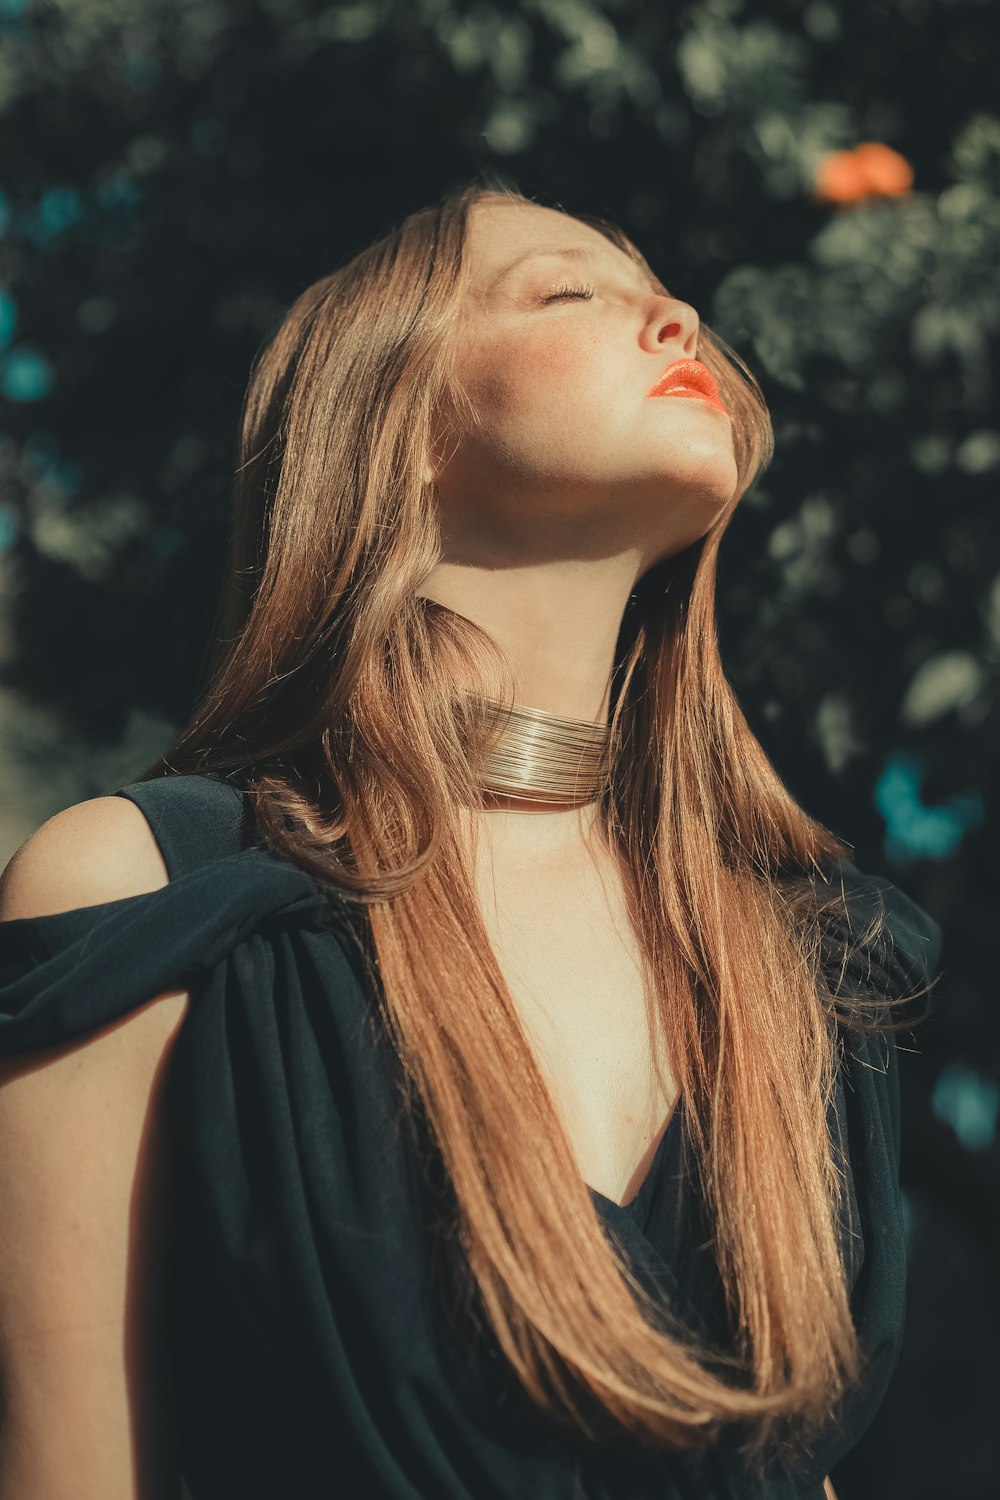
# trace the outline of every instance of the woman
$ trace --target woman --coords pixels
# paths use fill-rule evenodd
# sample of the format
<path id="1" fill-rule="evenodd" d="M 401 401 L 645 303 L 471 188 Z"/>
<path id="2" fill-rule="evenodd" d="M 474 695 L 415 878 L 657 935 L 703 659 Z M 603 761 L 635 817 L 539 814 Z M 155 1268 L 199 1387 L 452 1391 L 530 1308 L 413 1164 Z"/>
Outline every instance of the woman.
<path id="1" fill-rule="evenodd" d="M 935 922 L 886 881 L 860 875 L 845 844 L 795 805 L 752 735 L 721 670 L 713 620 L 716 554 L 735 507 L 772 452 L 768 413 L 751 374 L 614 227 L 475 185 L 425 210 L 300 296 L 257 363 L 248 389 L 227 576 L 207 690 L 169 753 L 132 785 L 58 813 L 17 852 L 3 879 L 0 933 L 0 1173 L 2 1374 L 11 1393 L 0 1448 L 0 1494 L 44 1494 L 40 1476 L 72 1474 L 77 1495 L 175 1495 L 179 1471 L 192 1497 L 800 1496 L 832 1493 L 826 1475 L 872 1419 L 898 1354 L 903 1285 L 894 1004 L 926 988 L 941 942 Z"/>

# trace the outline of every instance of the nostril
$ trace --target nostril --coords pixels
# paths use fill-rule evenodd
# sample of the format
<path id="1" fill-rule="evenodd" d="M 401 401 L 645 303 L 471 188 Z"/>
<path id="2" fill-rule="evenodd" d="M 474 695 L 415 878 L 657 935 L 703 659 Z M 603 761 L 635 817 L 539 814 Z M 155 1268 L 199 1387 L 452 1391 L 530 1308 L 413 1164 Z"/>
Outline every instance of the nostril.
<path id="1" fill-rule="evenodd" d="M 681 329 L 681 324 L 678 322 L 673 322 L 660 330 L 658 337 L 658 341 L 662 343 L 665 338 L 669 337 Z"/>

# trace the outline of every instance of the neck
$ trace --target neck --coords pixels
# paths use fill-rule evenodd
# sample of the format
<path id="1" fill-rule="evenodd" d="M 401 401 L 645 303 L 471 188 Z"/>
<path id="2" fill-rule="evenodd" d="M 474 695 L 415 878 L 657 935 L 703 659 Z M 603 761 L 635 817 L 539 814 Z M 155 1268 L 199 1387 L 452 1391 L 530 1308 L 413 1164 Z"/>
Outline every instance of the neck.
<path id="1" fill-rule="evenodd" d="M 636 558 L 628 553 L 595 562 L 572 560 L 533 566 L 519 565 L 500 568 L 445 562 L 437 564 L 420 591 L 483 628 L 507 654 L 515 670 L 515 703 L 562 717 L 602 725 L 607 722 L 614 657 L 622 616 L 636 577 Z"/>
<path id="2" fill-rule="evenodd" d="M 516 704 L 596 725 L 607 725 L 614 656 L 623 613 L 637 576 L 636 556 L 626 555 L 597 563 L 582 561 L 502 568 L 440 562 L 422 586 L 421 592 L 483 628 L 505 652 L 514 667 Z M 576 805 L 532 799 L 494 790 L 485 792 L 481 808 L 468 811 L 469 821 L 512 854 L 518 849 L 527 859 L 563 858 L 600 840 L 600 800 L 591 798 Z"/>

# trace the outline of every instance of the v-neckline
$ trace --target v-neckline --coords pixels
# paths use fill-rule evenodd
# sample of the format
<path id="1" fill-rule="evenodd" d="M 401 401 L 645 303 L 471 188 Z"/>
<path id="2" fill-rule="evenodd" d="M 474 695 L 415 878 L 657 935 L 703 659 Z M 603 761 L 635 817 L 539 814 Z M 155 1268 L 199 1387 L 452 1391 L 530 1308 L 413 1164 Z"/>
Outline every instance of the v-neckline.
<path id="1" fill-rule="evenodd" d="M 655 1150 L 647 1171 L 638 1189 L 626 1203 L 619 1203 L 605 1195 L 595 1188 L 588 1185 L 591 1195 L 598 1203 L 617 1213 L 631 1214 L 645 1199 L 657 1176 L 668 1138 L 671 1134 L 682 1105 L 681 1095 L 678 1094 L 663 1124 Z"/>

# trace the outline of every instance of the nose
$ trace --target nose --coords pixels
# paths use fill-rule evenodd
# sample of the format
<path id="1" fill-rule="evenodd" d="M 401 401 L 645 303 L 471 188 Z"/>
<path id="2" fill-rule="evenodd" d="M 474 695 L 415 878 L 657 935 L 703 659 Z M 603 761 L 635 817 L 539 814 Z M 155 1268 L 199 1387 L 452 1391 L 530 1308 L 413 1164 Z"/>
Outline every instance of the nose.
<path id="1" fill-rule="evenodd" d="M 697 343 L 700 320 L 693 307 L 674 298 L 657 295 L 651 301 L 648 316 L 641 335 L 644 348 L 653 353 L 659 352 L 668 344 L 677 345 L 677 357 L 696 357 Z"/>

